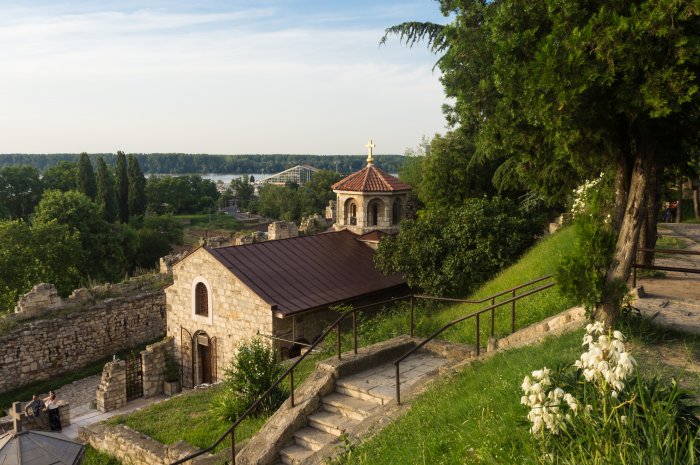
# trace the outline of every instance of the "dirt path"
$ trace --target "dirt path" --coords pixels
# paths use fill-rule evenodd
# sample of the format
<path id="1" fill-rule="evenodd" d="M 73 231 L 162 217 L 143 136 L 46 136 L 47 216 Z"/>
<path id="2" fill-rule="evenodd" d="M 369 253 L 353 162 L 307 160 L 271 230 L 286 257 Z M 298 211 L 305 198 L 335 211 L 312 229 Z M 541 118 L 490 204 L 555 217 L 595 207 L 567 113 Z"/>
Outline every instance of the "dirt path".
<path id="1" fill-rule="evenodd" d="M 664 272 L 666 276 L 649 278 L 638 278 L 637 285 L 642 287 L 641 297 L 633 303 L 642 313 L 650 317 L 656 324 L 695 334 L 700 334 L 700 274 L 677 272 Z M 664 236 L 677 238 L 686 244 L 685 250 L 700 251 L 700 225 L 677 224 L 663 224 L 659 229 L 659 233 Z M 700 255 L 670 255 L 658 254 L 655 261 L 656 265 L 700 269 Z"/>

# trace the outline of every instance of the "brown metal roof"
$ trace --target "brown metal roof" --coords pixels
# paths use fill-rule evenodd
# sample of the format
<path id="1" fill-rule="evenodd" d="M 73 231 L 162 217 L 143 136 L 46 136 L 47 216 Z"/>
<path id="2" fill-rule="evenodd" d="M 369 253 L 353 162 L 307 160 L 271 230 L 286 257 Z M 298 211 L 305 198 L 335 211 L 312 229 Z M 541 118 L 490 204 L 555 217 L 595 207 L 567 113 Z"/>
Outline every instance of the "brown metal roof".
<path id="1" fill-rule="evenodd" d="M 403 182 L 372 164 L 368 164 L 365 168 L 352 174 L 332 185 L 332 190 L 363 192 L 381 192 L 404 191 L 411 190 L 411 186 Z"/>
<path id="2" fill-rule="evenodd" d="M 358 241 L 352 232 L 344 230 L 335 232 L 215 249 L 205 248 L 209 253 L 266 302 L 277 307 L 277 311 L 285 316 L 304 311 L 319 308 L 390 289 L 405 284 L 404 278 L 397 274 L 385 276 L 374 268 L 373 261 L 374 250 Z"/>

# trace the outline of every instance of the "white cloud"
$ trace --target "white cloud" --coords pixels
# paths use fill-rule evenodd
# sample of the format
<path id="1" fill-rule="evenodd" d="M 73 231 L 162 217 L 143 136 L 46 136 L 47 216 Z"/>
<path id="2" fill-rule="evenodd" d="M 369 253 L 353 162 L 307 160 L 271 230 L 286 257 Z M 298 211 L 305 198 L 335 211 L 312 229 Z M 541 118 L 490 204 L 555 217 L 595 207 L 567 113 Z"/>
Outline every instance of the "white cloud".
<path id="1" fill-rule="evenodd" d="M 442 130 L 442 89 L 431 69 L 435 59 L 422 50 L 407 50 L 397 45 L 378 48 L 381 28 L 332 28 L 300 26 L 272 29 L 256 27 L 256 21 L 275 19 L 275 9 L 265 8 L 222 13 L 173 13 L 151 10 L 90 12 L 83 14 L 25 16 L 8 14 L 0 26 L 0 70 L 0 98 L 6 111 L 0 112 L 0 152 L 113 151 L 119 149 L 142 152 L 169 151 L 228 153 L 362 153 L 366 137 L 377 139 L 379 153 L 396 153 L 416 143 L 422 135 Z"/>

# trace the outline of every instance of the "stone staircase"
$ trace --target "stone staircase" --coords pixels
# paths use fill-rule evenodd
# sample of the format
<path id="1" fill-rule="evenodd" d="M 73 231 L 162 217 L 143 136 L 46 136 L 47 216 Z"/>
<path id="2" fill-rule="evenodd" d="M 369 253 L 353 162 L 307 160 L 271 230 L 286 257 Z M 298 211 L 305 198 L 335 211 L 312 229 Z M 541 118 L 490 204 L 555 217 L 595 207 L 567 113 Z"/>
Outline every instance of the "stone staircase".
<path id="1" fill-rule="evenodd" d="M 390 404 L 395 406 L 395 366 L 390 362 L 335 380 L 334 391 L 322 397 L 317 410 L 306 416 L 306 425 L 293 432 L 293 441 L 279 451 L 279 463 L 290 465 L 303 465 L 320 462 L 327 457 L 333 456 L 345 441 L 351 441 L 359 437 L 364 423 L 371 423 L 385 414 Z M 433 375 L 437 374 L 440 368 L 448 364 L 448 359 L 432 353 L 416 353 L 401 364 L 401 385 L 404 392 L 411 390 Z"/>

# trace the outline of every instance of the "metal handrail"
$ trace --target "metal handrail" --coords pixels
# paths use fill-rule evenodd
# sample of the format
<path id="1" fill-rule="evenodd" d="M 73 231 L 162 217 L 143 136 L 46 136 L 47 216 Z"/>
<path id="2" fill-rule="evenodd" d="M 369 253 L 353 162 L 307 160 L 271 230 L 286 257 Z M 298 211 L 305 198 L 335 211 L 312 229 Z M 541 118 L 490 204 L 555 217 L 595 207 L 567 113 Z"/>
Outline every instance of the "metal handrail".
<path id="1" fill-rule="evenodd" d="M 243 420 L 249 416 L 268 395 L 289 375 L 290 379 L 290 396 L 291 406 L 294 407 L 294 375 L 293 371 L 306 356 L 311 353 L 316 346 L 321 343 L 332 330 L 337 328 L 338 337 L 337 341 L 338 351 L 338 359 L 341 359 L 341 355 L 340 322 L 351 313 L 353 314 L 354 352 L 357 353 L 356 312 L 365 308 L 373 307 L 408 298 L 409 296 L 403 296 L 384 301 L 346 310 L 311 344 L 307 351 L 303 354 L 282 374 L 278 380 L 274 383 L 242 414 L 235 421 L 212 445 L 171 463 L 171 465 L 178 465 L 209 452 L 213 450 L 226 439 L 227 436 L 231 436 L 232 465 L 235 465 L 235 429 Z"/>
<path id="2" fill-rule="evenodd" d="M 395 368 L 396 396 L 397 404 L 400 404 L 400 363 L 436 337 L 451 327 L 459 323 L 472 318 L 476 318 L 476 355 L 480 355 L 480 314 L 491 311 L 491 336 L 494 336 L 494 321 L 495 317 L 494 312 L 496 308 L 512 302 L 511 333 L 515 331 L 515 302 L 525 297 L 555 286 L 555 282 L 540 286 L 515 297 L 515 291 L 526 286 L 551 278 L 554 275 L 547 276 L 516 287 L 502 293 L 499 295 L 504 295 L 509 292 L 514 295 L 510 298 L 495 304 L 492 298 L 492 305 L 454 320 L 448 323 L 439 329 L 408 351 L 402 356 L 394 361 Z M 435 300 L 443 300 L 441 298 Z"/>
<path id="3" fill-rule="evenodd" d="M 636 287 L 637 279 L 637 269 L 647 269 L 663 271 L 694 273 L 700 273 L 700 269 L 654 265 L 637 264 L 637 254 L 635 254 L 635 261 L 632 265 L 633 275 L 633 281 L 632 288 Z M 659 253 L 681 255 L 700 255 L 700 251 L 694 251 L 675 249 L 660 249 L 638 248 L 636 252 Z"/>
<path id="4" fill-rule="evenodd" d="M 290 377 L 290 397 L 291 407 L 294 407 L 294 369 L 309 354 L 335 329 L 337 333 L 337 357 L 341 360 L 341 337 L 340 324 L 348 315 L 352 314 L 353 336 L 354 353 L 357 354 L 358 347 L 357 330 L 357 311 L 390 303 L 410 298 L 409 319 L 409 333 L 412 338 L 414 334 L 414 300 L 416 299 L 458 302 L 472 304 L 482 303 L 491 300 L 492 306 L 478 312 L 485 311 L 510 302 L 512 299 L 501 302 L 494 307 L 495 298 L 511 293 L 514 297 L 516 290 L 553 277 L 548 275 L 479 300 L 442 298 L 422 295 L 407 295 L 346 310 L 332 323 L 325 330 L 308 348 L 280 377 L 273 385 L 269 388 L 210 446 L 193 453 L 170 464 L 171 465 L 179 465 L 213 450 L 230 435 L 231 443 L 232 465 L 236 464 L 235 439 L 235 430 L 238 425 L 253 412 L 262 401 L 288 376 Z M 513 328 L 515 323 L 514 314 L 515 308 L 513 299 L 513 317 L 512 322 Z M 491 331 L 493 335 L 493 318 L 492 320 Z M 555 284 L 550 284 L 545 287 L 550 287 Z M 524 294 L 519 297 L 523 297 L 530 294 Z"/>

